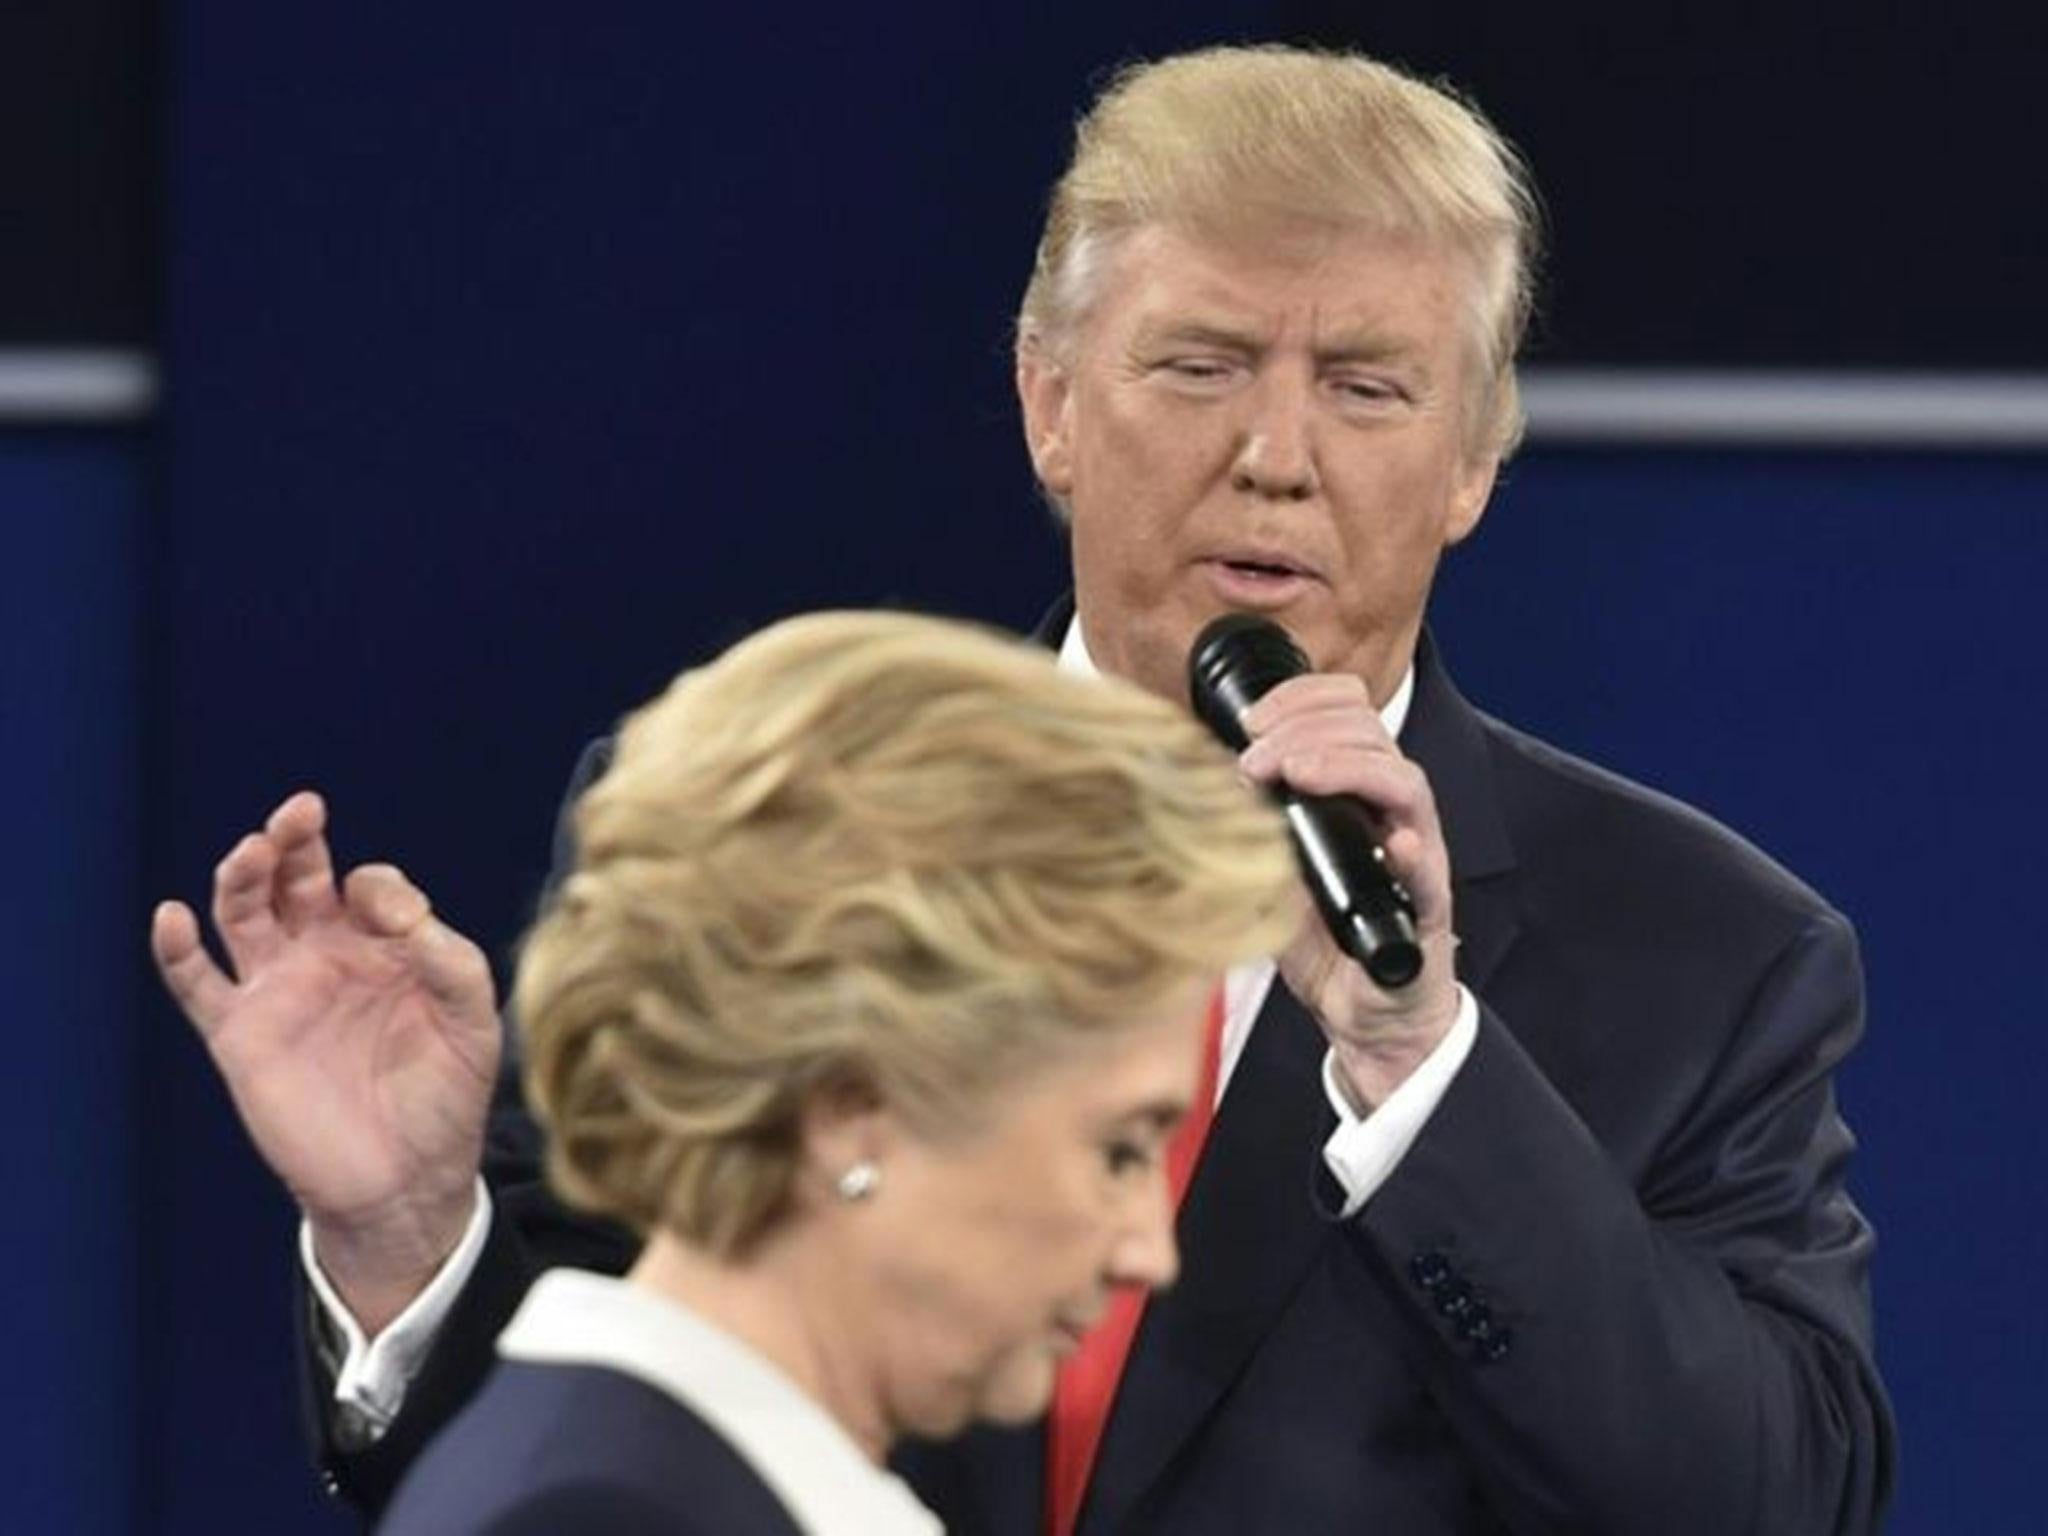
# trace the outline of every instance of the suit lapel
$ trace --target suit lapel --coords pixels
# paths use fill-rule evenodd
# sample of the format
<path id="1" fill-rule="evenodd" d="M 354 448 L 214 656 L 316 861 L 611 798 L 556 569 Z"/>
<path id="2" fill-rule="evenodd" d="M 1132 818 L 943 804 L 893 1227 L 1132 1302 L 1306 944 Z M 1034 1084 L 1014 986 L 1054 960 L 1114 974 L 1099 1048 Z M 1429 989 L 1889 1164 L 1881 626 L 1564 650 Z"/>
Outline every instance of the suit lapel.
<path id="1" fill-rule="evenodd" d="M 1505 958 L 1520 930 L 1515 879 L 1516 855 L 1498 797 L 1485 718 L 1462 697 L 1443 668 L 1432 636 L 1425 630 L 1417 647 L 1415 696 L 1399 742 L 1404 753 L 1426 771 L 1436 800 L 1452 868 L 1455 930 L 1461 940 L 1456 963 L 1459 979 L 1478 994 Z"/>

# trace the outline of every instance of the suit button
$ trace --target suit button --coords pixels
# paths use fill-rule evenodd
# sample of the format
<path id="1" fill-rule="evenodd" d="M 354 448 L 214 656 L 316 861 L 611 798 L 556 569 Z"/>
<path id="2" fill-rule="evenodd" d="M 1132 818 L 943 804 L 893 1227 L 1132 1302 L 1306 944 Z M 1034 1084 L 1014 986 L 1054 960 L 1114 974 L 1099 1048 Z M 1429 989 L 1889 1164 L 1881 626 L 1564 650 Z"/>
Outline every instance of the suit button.
<path id="1" fill-rule="evenodd" d="M 1435 1291 L 1435 1305 L 1440 1314 L 1462 1329 L 1465 1321 L 1473 1312 L 1476 1306 L 1470 1287 L 1461 1280 L 1451 1280 L 1437 1287 Z"/>
<path id="2" fill-rule="evenodd" d="M 1452 1278 L 1452 1267 L 1442 1253 L 1431 1250 L 1418 1254 L 1411 1260 L 1410 1273 L 1416 1284 L 1427 1291 L 1434 1291 Z"/>
<path id="3" fill-rule="evenodd" d="M 1491 1335 L 1493 1331 L 1493 1322 L 1490 1310 L 1484 1303 L 1474 1302 L 1457 1321 L 1456 1330 L 1462 1339 L 1476 1344 L 1483 1338 Z"/>

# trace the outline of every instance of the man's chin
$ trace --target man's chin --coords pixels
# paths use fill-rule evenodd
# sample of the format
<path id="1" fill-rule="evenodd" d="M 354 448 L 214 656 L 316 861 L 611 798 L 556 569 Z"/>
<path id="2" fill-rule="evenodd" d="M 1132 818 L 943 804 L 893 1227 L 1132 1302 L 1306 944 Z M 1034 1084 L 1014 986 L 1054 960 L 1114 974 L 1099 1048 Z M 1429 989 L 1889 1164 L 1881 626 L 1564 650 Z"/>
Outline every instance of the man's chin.
<path id="1" fill-rule="evenodd" d="M 1104 671 L 1111 671 L 1160 698 L 1184 706 L 1188 704 L 1187 652 L 1207 615 L 1197 612 L 1157 618 L 1134 628 L 1125 637 L 1121 655 L 1102 665 Z"/>

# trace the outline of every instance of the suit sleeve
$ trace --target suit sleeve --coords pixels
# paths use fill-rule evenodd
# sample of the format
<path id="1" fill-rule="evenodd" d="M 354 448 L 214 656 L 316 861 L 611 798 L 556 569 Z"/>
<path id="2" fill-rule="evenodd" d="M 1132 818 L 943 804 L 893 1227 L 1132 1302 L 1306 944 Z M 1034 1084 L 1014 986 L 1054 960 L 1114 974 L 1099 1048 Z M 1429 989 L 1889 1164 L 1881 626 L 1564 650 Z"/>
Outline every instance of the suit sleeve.
<path id="1" fill-rule="evenodd" d="M 521 1095 L 517 1030 L 507 1008 L 505 1051 L 487 1127 L 483 1173 L 492 1190 L 494 1212 L 482 1255 L 407 1391 L 400 1411 L 383 1435 L 367 1445 L 346 1445 L 333 1411 L 334 1370 L 302 1283 L 300 1302 L 303 1411 L 325 1489 L 373 1517 L 387 1504 L 405 1472 L 435 1433 L 466 1404 L 492 1366 L 496 1340 L 539 1272 L 568 1264 L 613 1273 L 624 1271 L 637 1252 L 638 1241 L 626 1230 L 568 1210 L 551 1196 L 542 1177 L 542 1139 Z M 587 746 L 576 765 L 558 817 L 546 893 L 552 893 L 574 863 L 570 812 L 579 796 L 609 765 L 612 742 L 605 738 Z"/>
<path id="2" fill-rule="evenodd" d="M 473 1507 L 453 1513 L 441 1502 L 424 1512 L 401 1505 L 379 1536 L 700 1536 L 717 1528 L 631 1484 L 596 1477 L 567 1482 L 551 1481 L 544 1487 L 508 1498 L 494 1491 L 477 1494 Z M 734 1532 L 719 1530 L 719 1536 L 737 1536 Z M 751 1526 L 745 1536 L 761 1528 Z"/>
<path id="3" fill-rule="evenodd" d="M 1862 984 L 1854 937 L 1842 919 L 1823 909 L 1760 967 L 1740 1018 L 1682 1102 L 1643 1110 L 1642 1156 L 1618 1158 L 1556 1090 L 1500 1018 L 1484 1007 L 1476 1047 L 1413 1149 L 1350 1228 L 1417 1331 L 1428 1391 L 1451 1423 L 1505 1525 L 1516 1532 L 1865 1533 L 1877 1528 L 1890 1488 L 1894 1424 L 1872 1360 L 1868 1267 L 1874 1238 L 1842 1183 L 1853 1140 L 1837 1113 L 1829 1074 L 1862 1030 Z"/>
<path id="4" fill-rule="evenodd" d="M 688 1536 L 704 1527 L 679 1515 L 675 1509 L 639 1491 L 609 1483 L 595 1482 L 554 1488 L 523 1501 L 479 1526 L 475 1536 L 618 1536 Z"/>

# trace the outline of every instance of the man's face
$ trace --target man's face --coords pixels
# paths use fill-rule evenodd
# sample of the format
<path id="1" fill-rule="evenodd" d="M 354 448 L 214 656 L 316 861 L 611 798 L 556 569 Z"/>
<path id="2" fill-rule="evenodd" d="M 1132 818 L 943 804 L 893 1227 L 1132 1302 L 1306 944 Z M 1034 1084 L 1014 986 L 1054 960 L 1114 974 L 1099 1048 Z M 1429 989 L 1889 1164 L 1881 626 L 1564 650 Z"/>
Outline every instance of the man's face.
<path id="1" fill-rule="evenodd" d="M 1226 610 L 1265 613 L 1288 628 L 1318 670 L 1356 673 L 1383 704 L 1410 660 L 1438 557 L 1477 523 L 1493 481 L 1494 462 L 1466 456 L 1470 269 L 1436 247 L 1366 231 L 1287 226 L 1227 239 L 1153 224 L 1131 233 L 1111 258 L 1101 292 L 1061 363 L 1026 349 L 1018 368 L 1029 445 L 1040 480 L 1070 507 L 1078 616 L 1096 664 L 1167 697 L 1184 700 L 1186 651 L 1202 624 Z"/>

